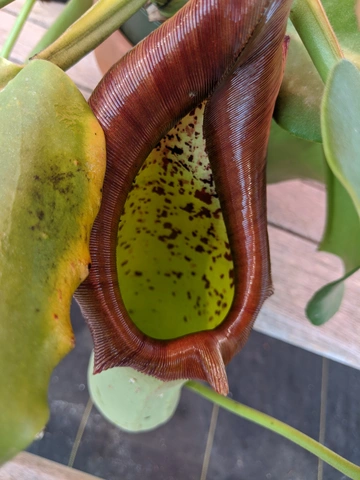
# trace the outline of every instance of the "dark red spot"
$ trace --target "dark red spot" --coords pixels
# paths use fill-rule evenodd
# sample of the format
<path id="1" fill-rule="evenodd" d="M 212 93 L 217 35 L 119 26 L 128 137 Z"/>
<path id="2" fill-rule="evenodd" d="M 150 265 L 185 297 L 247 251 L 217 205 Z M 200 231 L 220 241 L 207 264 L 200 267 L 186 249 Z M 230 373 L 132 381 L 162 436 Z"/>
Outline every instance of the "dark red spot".
<path id="1" fill-rule="evenodd" d="M 196 217 L 205 218 L 203 217 L 210 218 L 211 218 L 211 213 L 209 209 L 205 207 L 202 207 L 198 213 L 194 216 Z"/>
<path id="2" fill-rule="evenodd" d="M 226 252 L 224 255 L 224 258 L 229 261 L 232 261 L 232 257 L 230 252 Z"/>
<path id="3" fill-rule="evenodd" d="M 214 226 L 212 223 L 208 229 L 207 228 L 207 233 L 208 235 L 214 237 L 212 238 L 216 238 Z"/>
<path id="4" fill-rule="evenodd" d="M 219 219 L 221 215 L 221 208 L 220 208 L 215 211 L 213 213 L 214 218 Z"/>
<path id="5" fill-rule="evenodd" d="M 165 172 L 166 173 L 167 173 L 167 169 L 170 162 L 171 164 L 171 160 L 166 157 L 163 157 L 162 160 L 162 167 Z"/>
<path id="6" fill-rule="evenodd" d="M 159 195 L 165 195 L 165 191 L 163 187 L 159 186 L 155 186 L 154 188 L 153 186 L 152 192 L 153 192 Z"/>
<path id="7" fill-rule="evenodd" d="M 194 210 L 194 204 L 192 203 L 187 203 L 185 207 L 179 207 L 183 210 L 189 213 L 192 213 Z"/>
<path id="8" fill-rule="evenodd" d="M 172 271 L 173 276 L 174 274 L 179 280 L 183 275 L 183 273 L 181 272 Z"/>
<path id="9" fill-rule="evenodd" d="M 205 203 L 208 205 L 211 205 L 212 201 L 212 195 L 209 193 L 204 190 L 206 189 L 201 189 L 203 190 L 196 190 L 195 193 L 195 198 L 196 198 Z"/>

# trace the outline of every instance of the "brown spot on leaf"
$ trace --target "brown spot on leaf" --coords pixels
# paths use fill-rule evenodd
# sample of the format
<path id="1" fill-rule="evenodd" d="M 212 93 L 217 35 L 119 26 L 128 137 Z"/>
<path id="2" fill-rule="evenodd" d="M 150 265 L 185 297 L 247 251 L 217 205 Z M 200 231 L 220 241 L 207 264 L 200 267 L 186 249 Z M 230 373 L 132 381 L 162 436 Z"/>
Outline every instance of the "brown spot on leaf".
<path id="1" fill-rule="evenodd" d="M 209 280 L 206 276 L 205 273 L 202 277 L 202 279 L 205 283 L 205 289 L 206 289 L 210 288 L 210 284 L 211 285 Z"/>
<path id="2" fill-rule="evenodd" d="M 163 187 L 159 186 L 155 186 L 154 188 L 153 186 L 152 192 L 153 192 L 159 195 L 165 195 L 165 191 Z"/>
<path id="3" fill-rule="evenodd" d="M 212 201 L 212 195 L 209 193 L 204 189 L 200 190 L 196 190 L 195 193 L 195 198 L 196 198 L 208 205 L 211 205 Z"/>

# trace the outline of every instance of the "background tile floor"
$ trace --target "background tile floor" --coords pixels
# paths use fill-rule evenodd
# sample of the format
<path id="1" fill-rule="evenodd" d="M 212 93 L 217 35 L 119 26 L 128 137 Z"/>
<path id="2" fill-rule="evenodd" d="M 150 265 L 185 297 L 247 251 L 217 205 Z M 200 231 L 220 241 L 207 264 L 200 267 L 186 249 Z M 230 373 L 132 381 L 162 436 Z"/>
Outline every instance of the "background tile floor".
<path id="1" fill-rule="evenodd" d="M 75 303 L 72 309 L 73 324 L 77 340 L 76 348 L 55 370 L 52 377 L 49 394 L 51 417 L 42 439 L 34 442 L 28 451 L 67 465 L 72 453 L 73 467 L 108 480 L 196 480 L 200 479 L 223 480 L 342 480 L 348 478 L 326 465 L 320 466 L 316 458 L 281 437 L 222 410 L 213 416 L 212 428 L 214 432 L 213 443 L 207 468 L 203 466 L 213 407 L 209 402 L 184 389 L 178 409 L 170 422 L 152 432 L 133 434 L 123 432 L 108 422 L 92 407 L 89 414 L 89 398 L 86 382 L 87 365 L 92 346 L 91 337 Z M 360 371 L 343 366 L 254 331 L 247 345 L 228 367 L 231 395 L 236 399 L 288 423 L 314 438 L 319 438 L 321 414 L 326 410 L 326 422 L 321 426 L 322 434 L 325 426 L 325 444 L 360 465 Z M 75 458 L 74 443 L 81 422 L 85 428 Z"/>

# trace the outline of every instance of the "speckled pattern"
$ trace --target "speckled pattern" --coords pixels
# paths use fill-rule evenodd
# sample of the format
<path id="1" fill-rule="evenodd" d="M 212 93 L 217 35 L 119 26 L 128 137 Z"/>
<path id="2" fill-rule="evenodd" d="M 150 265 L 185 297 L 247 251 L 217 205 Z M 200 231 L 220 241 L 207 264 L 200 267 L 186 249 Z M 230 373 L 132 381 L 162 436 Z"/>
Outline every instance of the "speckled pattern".
<path id="1" fill-rule="evenodd" d="M 117 261 L 121 290 L 125 304 L 133 320 L 142 331 L 155 338 L 172 338 L 195 331 L 214 328 L 222 321 L 228 311 L 233 295 L 233 264 L 220 206 L 205 148 L 202 128 L 204 103 L 181 120 L 161 141 L 148 158 L 136 178 L 125 205 L 125 211 L 120 221 L 118 238 Z"/>

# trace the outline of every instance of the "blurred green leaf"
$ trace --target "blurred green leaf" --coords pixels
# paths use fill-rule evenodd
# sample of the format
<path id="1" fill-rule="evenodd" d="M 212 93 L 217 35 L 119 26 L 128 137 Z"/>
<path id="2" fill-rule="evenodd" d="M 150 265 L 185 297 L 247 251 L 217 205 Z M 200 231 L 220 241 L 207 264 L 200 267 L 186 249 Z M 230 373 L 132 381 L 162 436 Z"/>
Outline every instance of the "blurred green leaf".
<path id="1" fill-rule="evenodd" d="M 325 90 L 322 105 L 322 129 L 324 148 L 327 161 L 334 174 L 347 190 L 353 201 L 360 216 L 360 154 L 359 150 L 360 144 L 360 72 L 351 62 L 344 60 L 337 64 L 330 74 Z"/>
<path id="2" fill-rule="evenodd" d="M 272 124 L 268 150 L 267 179 L 268 183 L 275 183 L 298 178 L 315 180 L 320 182 L 324 182 L 325 175 L 324 168 L 324 159 L 322 145 L 318 143 L 313 142 L 302 139 L 291 134 L 282 128 L 273 121 Z"/>
<path id="3" fill-rule="evenodd" d="M 344 281 L 354 273 L 359 270 L 360 267 L 357 268 L 351 271 L 338 280 L 337 280 L 326 285 L 316 292 L 306 307 L 306 315 L 314 325 L 320 326 L 330 319 L 338 310 L 341 304 L 345 288 Z"/>
<path id="4" fill-rule="evenodd" d="M 320 109 L 322 95 L 324 87 L 322 80 L 300 38 L 291 22 L 289 20 L 287 33 L 290 37 L 289 47 L 284 77 L 276 104 L 274 113 L 274 117 L 281 127 L 293 134 L 304 139 L 315 142 L 321 142 Z"/>
<path id="5" fill-rule="evenodd" d="M 6 86 L 9 81 L 15 77 L 18 72 L 22 69 L 22 66 L 17 65 L 4 58 L 0 57 L 0 91 Z"/>
<path id="6" fill-rule="evenodd" d="M 341 0 L 341 2 L 337 0 L 322 0 L 322 3 L 325 9 L 330 22 L 340 43 L 345 56 L 359 66 L 360 66 L 360 32 L 357 21 L 355 10 L 355 0 Z"/>
<path id="7" fill-rule="evenodd" d="M 324 86 L 305 48 L 290 21 L 287 32 L 291 38 L 289 48 L 286 68 L 283 82 L 281 87 L 274 114 L 277 122 L 285 129 L 302 138 L 318 142 L 321 141 L 320 120 L 320 105 Z M 355 13 L 354 0 L 321 0 L 346 57 L 360 67 L 360 34 Z"/>
<path id="8" fill-rule="evenodd" d="M 343 261 L 347 272 L 355 268 L 360 265 L 360 223 L 358 215 L 353 202 L 346 190 L 328 168 L 327 183 L 327 219 L 326 226 L 322 241 L 319 246 L 319 250 L 331 253 L 340 257 Z"/>
<path id="9" fill-rule="evenodd" d="M 344 291 L 344 281 L 360 268 L 360 223 L 358 215 L 353 203 L 349 195 L 346 190 L 333 174 L 327 166 L 327 221 L 324 235 L 318 250 L 329 252 L 338 256 L 343 260 L 346 274 L 341 278 L 326 285 L 316 292 L 309 302 L 306 309 L 306 313 L 311 322 L 317 325 L 321 325 L 331 318 L 339 309 Z"/>

